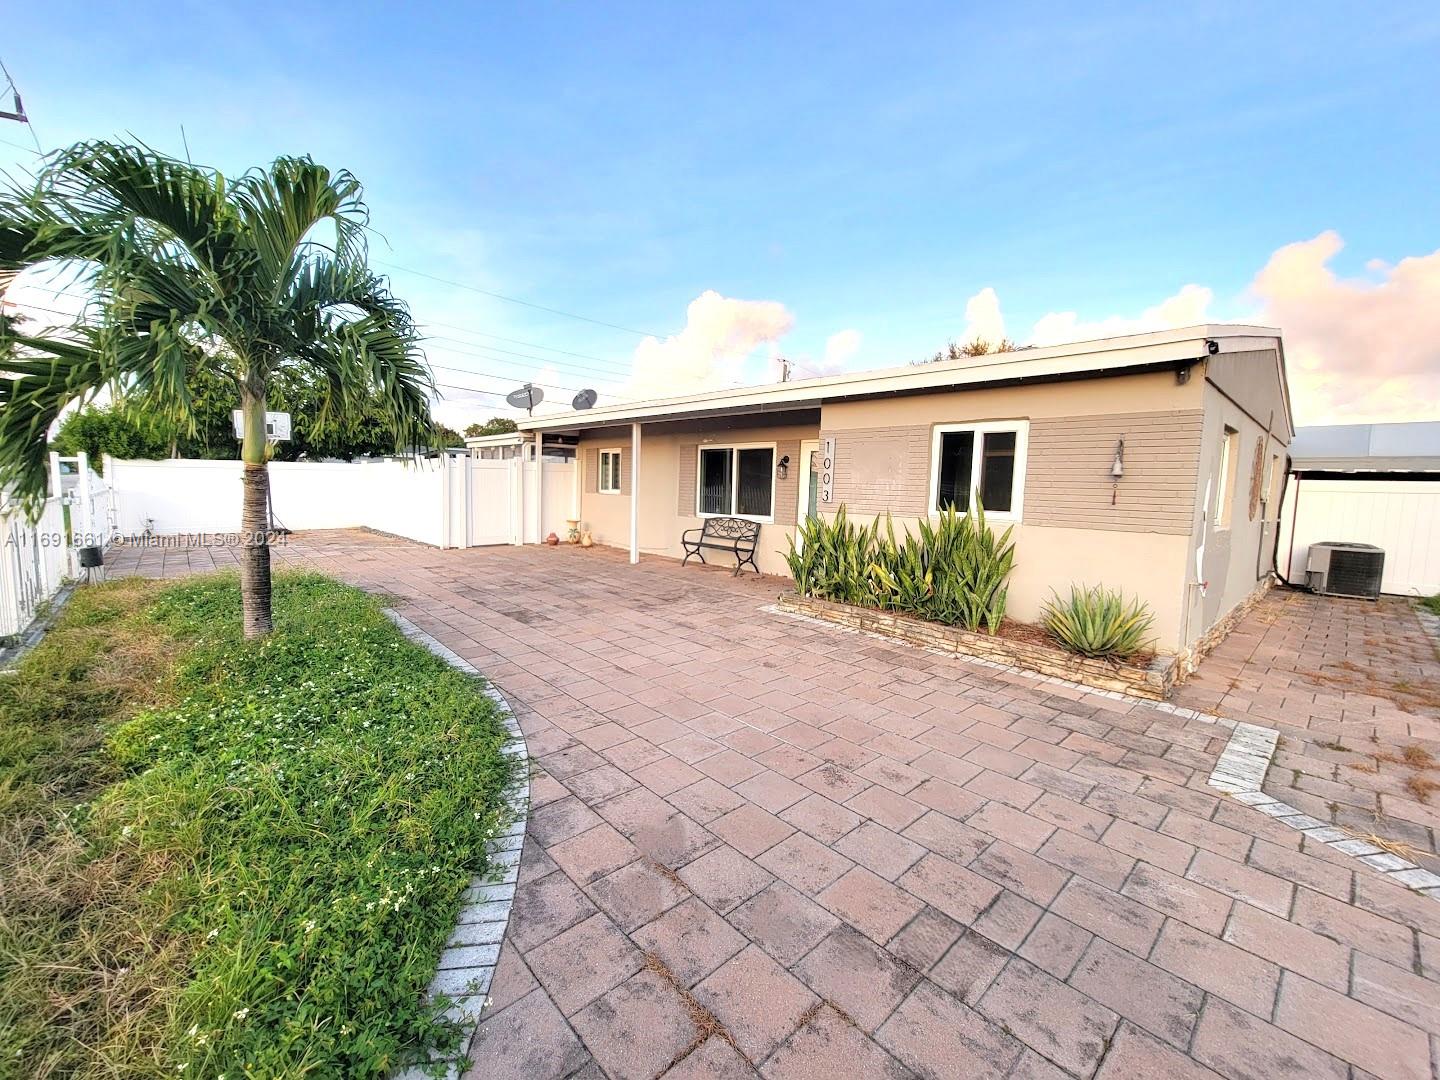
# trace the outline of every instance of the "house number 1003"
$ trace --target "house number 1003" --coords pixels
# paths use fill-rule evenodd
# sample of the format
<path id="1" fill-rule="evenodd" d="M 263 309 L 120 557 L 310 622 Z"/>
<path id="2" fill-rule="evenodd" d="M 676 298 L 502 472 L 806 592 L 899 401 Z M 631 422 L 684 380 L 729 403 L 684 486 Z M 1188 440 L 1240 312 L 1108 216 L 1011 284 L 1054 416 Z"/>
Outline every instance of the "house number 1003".
<path id="1" fill-rule="evenodd" d="M 829 504 L 833 501 L 833 491 L 835 456 L 835 437 L 826 437 L 821 440 L 820 455 L 820 470 L 818 498 L 817 502 Z"/>

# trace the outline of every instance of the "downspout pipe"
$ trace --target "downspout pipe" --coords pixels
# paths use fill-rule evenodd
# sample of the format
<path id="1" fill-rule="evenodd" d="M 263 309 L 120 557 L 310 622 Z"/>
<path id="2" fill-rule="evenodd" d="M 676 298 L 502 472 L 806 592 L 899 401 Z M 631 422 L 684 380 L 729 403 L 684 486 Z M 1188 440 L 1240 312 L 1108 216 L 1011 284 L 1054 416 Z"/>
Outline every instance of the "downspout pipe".
<path id="1" fill-rule="evenodd" d="M 1301 590 L 1303 586 L 1297 585 L 1280 572 L 1278 558 L 1281 536 L 1283 532 L 1283 523 L 1282 519 L 1277 519 L 1277 525 L 1272 556 L 1272 562 L 1273 572 L 1277 579 L 1285 586 L 1292 589 Z M 1284 502 L 1286 491 L 1293 464 L 1293 460 L 1287 450 L 1285 458 L 1285 474 L 1280 494 L 1279 504 L 1283 515 Z M 1296 504 L 1292 511 L 1292 526 L 1291 539 L 1293 548 L 1293 534 L 1295 521 L 1298 516 L 1298 496 Z"/>

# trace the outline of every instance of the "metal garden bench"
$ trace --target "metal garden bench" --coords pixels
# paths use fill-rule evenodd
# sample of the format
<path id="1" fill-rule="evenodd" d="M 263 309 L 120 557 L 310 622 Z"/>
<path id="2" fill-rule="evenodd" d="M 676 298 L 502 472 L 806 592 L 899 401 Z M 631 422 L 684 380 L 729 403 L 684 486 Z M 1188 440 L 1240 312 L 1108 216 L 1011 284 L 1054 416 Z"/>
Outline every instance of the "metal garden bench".
<path id="1" fill-rule="evenodd" d="M 701 562 L 708 565 L 702 549 L 720 550 L 732 553 L 737 561 L 732 576 L 737 576 L 744 565 L 749 564 L 756 573 L 760 573 L 754 561 L 754 556 L 760 530 L 760 523 L 729 517 L 714 517 L 705 519 L 701 528 L 685 530 L 682 536 L 682 546 L 686 552 L 682 566 L 693 556 L 699 557 Z"/>

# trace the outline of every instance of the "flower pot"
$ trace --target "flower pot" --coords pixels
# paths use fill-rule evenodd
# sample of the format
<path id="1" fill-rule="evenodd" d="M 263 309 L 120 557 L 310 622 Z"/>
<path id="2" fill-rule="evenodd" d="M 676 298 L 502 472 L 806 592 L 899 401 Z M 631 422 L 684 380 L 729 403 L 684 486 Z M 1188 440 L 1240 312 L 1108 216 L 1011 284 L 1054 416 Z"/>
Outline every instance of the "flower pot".
<path id="1" fill-rule="evenodd" d="M 593 547 L 594 541 L 591 531 L 587 530 L 582 533 L 580 540 L 580 545 L 584 548 L 588 548 Z"/>
<path id="2" fill-rule="evenodd" d="M 559 538 L 556 533 L 552 531 L 547 536 L 545 539 L 545 543 L 549 546 L 558 546 L 559 542 Z"/>
<path id="3" fill-rule="evenodd" d="M 571 544 L 576 544 L 580 542 L 580 523 L 579 519 L 567 519 L 567 542 Z"/>

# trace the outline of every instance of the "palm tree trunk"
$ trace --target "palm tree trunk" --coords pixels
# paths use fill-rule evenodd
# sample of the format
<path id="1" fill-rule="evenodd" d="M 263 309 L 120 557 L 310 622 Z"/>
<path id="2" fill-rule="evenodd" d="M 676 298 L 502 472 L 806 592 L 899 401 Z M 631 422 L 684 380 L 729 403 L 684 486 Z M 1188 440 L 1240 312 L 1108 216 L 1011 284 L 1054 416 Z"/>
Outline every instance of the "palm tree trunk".
<path id="1" fill-rule="evenodd" d="M 241 389 L 243 428 L 242 456 L 243 480 L 241 583 L 244 637 L 254 639 L 267 635 L 273 628 L 271 604 L 270 526 L 268 508 L 269 491 L 265 422 L 266 397 L 265 388 L 243 385 Z"/>

